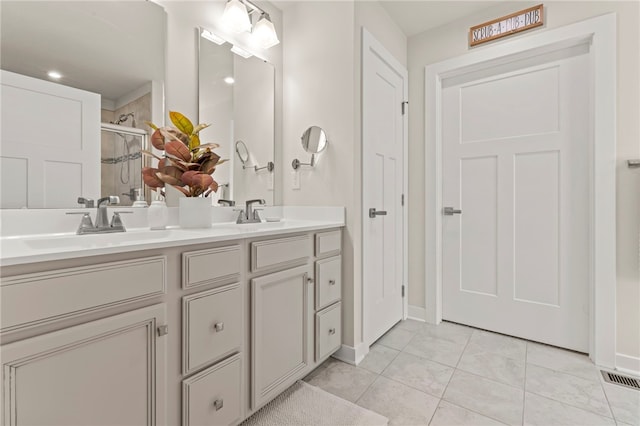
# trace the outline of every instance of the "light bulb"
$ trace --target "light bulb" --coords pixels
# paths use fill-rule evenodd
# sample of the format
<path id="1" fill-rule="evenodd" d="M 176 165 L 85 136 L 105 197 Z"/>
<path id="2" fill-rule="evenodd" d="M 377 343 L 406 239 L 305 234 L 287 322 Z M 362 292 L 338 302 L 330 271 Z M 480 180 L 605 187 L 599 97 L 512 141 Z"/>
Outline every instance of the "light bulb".
<path id="1" fill-rule="evenodd" d="M 253 37 L 256 42 L 261 48 L 266 49 L 278 44 L 279 42 L 275 28 L 269 17 L 266 13 L 262 13 L 261 17 L 255 25 L 252 32 Z"/>
<path id="2" fill-rule="evenodd" d="M 223 19 L 226 26 L 231 30 L 237 33 L 251 30 L 251 22 L 245 5 L 239 0 L 229 0 L 226 5 L 223 15 Z"/>

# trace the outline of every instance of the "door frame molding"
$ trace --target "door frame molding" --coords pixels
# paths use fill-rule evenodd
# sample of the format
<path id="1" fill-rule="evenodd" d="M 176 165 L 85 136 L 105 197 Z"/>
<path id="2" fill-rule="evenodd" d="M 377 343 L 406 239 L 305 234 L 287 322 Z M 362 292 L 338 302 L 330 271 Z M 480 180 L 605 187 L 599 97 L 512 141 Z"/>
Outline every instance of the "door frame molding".
<path id="1" fill-rule="evenodd" d="M 366 52 L 371 51 L 377 55 L 403 79 L 403 99 L 408 102 L 408 68 L 402 65 L 363 25 L 362 29 L 361 72 L 361 131 L 361 156 L 363 164 L 362 171 L 364 173 L 364 143 L 365 139 L 364 114 L 364 85 L 365 68 L 368 63 Z M 408 210 L 407 196 L 408 192 L 408 113 L 403 114 L 403 165 L 402 192 L 405 196 L 402 208 L 403 262 L 403 285 L 405 285 L 405 292 L 403 300 L 403 308 L 402 319 L 406 319 L 408 315 Z M 367 341 L 365 331 L 366 290 L 364 280 L 362 280 L 362 316 L 361 320 L 362 328 L 361 332 L 363 342 L 367 348 L 374 342 Z M 361 212 L 361 247 L 364 247 L 364 228 L 366 208 L 364 204 L 364 179 L 362 179 L 361 202 L 362 207 Z M 364 276 L 364 258 L 363 254 L 361 276 Z"/>
<path id="2" fill-rule="evenodd" d="M 586 42 L 590 43 L 590 55 L 592 70 L 591 92 L 593 123 L 589 144 L 590 154 L 590 247 L 590 275 L 589 356 L 596 364 L 611 368 L 615 367 L 616 347 L 616 126 L 616 15 L 611 13 L 478 50 L 425 67 L 425 145 L 435 147 L 435 155 L 431 156 L 427 148 L 425 158 L 425 167 L 435 170 L 435 188 L 427 176 L 425 182 L 425 212 L 432 211 L 435 219 L 426 225 L 426 242 L 435 235 L 435 259 L 430 256 L 431 251 L 427 249 L 425 302 L 427 322 L 437 324 L 442 320 L 442 152 L 442 83 L 444 79 L 494 65 L 506 63 L 532 56 L 548 51 L 571 47 Z"/>

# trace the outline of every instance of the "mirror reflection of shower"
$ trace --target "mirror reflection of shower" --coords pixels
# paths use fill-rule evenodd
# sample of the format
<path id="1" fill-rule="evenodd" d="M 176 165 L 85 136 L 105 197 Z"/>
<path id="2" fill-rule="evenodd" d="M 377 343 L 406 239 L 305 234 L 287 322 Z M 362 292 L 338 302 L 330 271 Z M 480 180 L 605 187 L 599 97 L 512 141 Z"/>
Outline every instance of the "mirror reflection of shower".
<path id="1" fill-rule="evenodd" d="M 135 202 L 146 200 L 141 175 L 143 164 L 143 157 L 140 151 L 147 146 L 147 131 L 135 128 L 136 123 L 134 113 L 126 113 L 119 116 L 117 120 L 107 123 L 102 123 L 101 129 L 102 133 L 101 182 L 102 180 L 101 196 L 116 195 L 120 196 L 120 205 L 129 206 Z M 125 125 L 130 123 L 130 127 Z"/>

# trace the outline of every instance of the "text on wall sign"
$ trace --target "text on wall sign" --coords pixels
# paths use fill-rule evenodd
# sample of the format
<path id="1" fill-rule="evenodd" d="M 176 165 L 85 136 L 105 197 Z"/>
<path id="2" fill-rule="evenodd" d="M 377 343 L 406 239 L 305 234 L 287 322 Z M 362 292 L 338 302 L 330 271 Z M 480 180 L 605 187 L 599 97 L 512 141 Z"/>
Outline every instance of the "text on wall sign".
<path id="1" fill-rule="evenodd" d="M 474 26 L 469 29 L 469 45 L 473 46 L 530 29 L 544 25 L 543 3 L 539 5 L 526 9 Z"/>

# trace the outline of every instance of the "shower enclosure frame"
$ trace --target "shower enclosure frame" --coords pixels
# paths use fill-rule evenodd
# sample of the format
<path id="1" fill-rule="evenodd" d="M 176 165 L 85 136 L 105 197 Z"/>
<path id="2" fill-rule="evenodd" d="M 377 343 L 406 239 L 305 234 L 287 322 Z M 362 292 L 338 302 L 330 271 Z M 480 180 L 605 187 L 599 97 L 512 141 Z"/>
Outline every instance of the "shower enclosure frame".
<path id="1" fill-rule="evenodd" d="M 101 132 L 104 131 L 114 134 L 133 136 L 137 136 L 141 138 L 141 150 L 149 150 L 149 135 L 145 130 L 109 123 L 102 122 L 101 125 Z M 150 203 L 151 197 L 150 189 L 144 183 L 141 176 L 141 188 L 143 189 L 144 199 L 147 203 Z M 150 158 L 141 154 L 141 169 L 150 166 Z"/>

